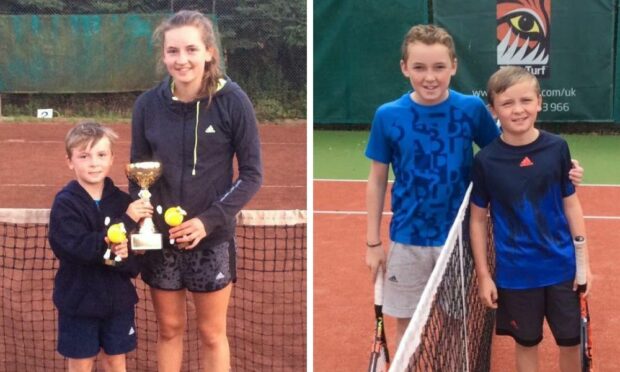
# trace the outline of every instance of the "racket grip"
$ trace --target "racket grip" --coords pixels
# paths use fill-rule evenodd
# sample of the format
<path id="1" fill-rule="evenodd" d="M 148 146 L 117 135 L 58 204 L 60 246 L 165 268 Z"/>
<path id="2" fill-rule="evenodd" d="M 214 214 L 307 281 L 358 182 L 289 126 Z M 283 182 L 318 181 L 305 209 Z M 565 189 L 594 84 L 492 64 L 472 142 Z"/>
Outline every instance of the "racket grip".
<path id="1" fill-rule="evenodd" d="M 381 267 L 379 267 L 377 271 L 377 274 L 375 279 L 374 288 L 374 304 L 377 305 L 382 306 L 383 302 L 383 291 L 384 279 L 384 275 L 383 271 Z"/>
<path id="2" fill-rule="evenodd" d="M 585 253 L 585 249 L 584 244 L 575 244 L 576 266 L 576 279 L 578 286 L 582 286 L 586 285 L 586 270 Z"/>

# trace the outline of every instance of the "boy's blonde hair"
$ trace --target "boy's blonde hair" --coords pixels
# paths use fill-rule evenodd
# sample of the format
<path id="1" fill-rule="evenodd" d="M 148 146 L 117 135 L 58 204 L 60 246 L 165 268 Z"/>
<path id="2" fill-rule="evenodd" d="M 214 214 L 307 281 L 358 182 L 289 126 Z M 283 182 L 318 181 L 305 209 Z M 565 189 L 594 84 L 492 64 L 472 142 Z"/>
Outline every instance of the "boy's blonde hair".
<path id="1" fill-rule="evenodd" d="M 65 147 L 68 158 L 71 158 L 74 149 L 91 146 L 96 144 L 104 137 L 108 138 L 112 146 L 118 138 L 118 136 L 111 128 L 103 126 L 96 122 L 85 121 L 79 123 L 69 131 L 65 137 Z"/>
<path id="2" fill-rule="evenodd" d="M 490 77 L 487 86 L 487 100 L 492 107 L 494 103 L 493 101 L 496 95 L 501 94 L 509 88 L 523 81 L 530 81 L 534 84 L 534 88 L 539 97 L 541 94 L 541 90 L 539 82 L 535 75 L 531 73 L 524 68 L 516 66 L 507 66 L 501 68 Z"/>
<path id="3" fill-rule="evenodd" d="M 405 36 L 401 48 L 401 59 L 406 62 L 408 57 L 408 45 L 416 42 L 420 42 L 427 45 L 440 44 L 446 46 L 448 49 L 450 58 L 453 62 L 456 58 L 456 53 L 453 39 L 449 33 L 443 28 L 435 25 L 430 24 L 428 25 L 417 25 L 412 27 Z"/>

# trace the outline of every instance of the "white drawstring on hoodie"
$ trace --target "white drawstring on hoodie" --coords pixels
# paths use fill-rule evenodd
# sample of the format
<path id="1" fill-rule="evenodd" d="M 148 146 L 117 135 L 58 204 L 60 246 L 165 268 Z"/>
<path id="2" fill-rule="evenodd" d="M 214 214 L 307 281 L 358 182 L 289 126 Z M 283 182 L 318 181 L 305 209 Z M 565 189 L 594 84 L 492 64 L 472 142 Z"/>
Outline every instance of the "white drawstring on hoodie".
<path id="1" fill-rule="evenodd" d="M 195 137 L 193 153 L 193 161 L 192 176 L 196 175 L 197 154 L 198 136 L 198 131 L 200 108 L 200 100 L 198 100 L 196 104 L 196 109 L 195 132 Z M 224 79 L 220 78 L 217 85 L 216 92 L 220 91 L 225 85 L 227 81 Z M 172 99 L 175 101 L 178 101 L 178 98 L 174 94 L 174 81 L 172 81 L 171 86 Z"/>

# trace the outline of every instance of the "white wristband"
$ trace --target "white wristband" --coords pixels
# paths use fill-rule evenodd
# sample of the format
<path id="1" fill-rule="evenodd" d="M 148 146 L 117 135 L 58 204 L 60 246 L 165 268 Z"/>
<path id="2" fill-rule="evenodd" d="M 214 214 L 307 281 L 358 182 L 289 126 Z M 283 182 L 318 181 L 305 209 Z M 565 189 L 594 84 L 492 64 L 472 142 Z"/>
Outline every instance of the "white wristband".
<path id="1" fill-rule="evenodd" d="M 582 246 L 586 244 L 586 238 L 582 236 L 576 236 L 573 238 L 573 242 L 576 247 L 578 246 Z"/>

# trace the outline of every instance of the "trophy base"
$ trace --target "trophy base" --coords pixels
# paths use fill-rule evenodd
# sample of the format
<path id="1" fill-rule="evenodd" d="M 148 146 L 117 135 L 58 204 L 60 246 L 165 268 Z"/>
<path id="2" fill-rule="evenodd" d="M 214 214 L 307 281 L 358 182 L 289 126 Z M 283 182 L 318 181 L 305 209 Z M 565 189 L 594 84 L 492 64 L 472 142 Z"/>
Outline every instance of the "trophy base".
<path id="1" fill-rule="evenodd" d="M 131 234 L 131 250 L 158 250 L 162 249 L 162 235 L 158 233 L 140 233 L 136 234 Z"/>

